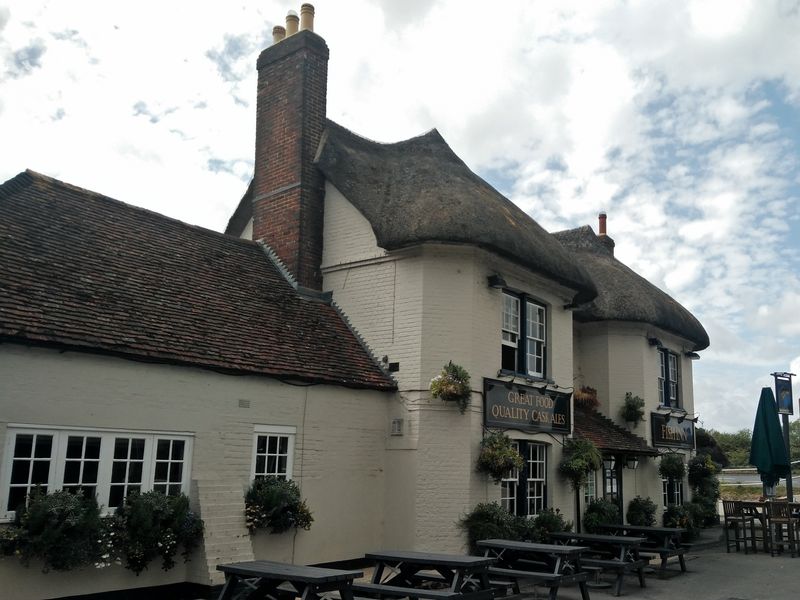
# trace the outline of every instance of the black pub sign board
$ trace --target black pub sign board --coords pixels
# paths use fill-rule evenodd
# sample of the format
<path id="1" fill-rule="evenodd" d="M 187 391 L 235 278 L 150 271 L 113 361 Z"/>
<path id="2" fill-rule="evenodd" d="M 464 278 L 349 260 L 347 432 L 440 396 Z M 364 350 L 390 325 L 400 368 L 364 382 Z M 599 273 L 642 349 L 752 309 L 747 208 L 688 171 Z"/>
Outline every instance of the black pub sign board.
<path id="1" fill-rule="evenodd" d="M 571 425 L 570 400 L 571 393 L 566 393 L 545 389 L 540 391 L 532 387 L 491 379 L 484 379 L 484 388 L 485 404 L 484 423 L 486 427 L 494 427 L 534 432 L 548 432 L 569 433 Z"/>
<path id="2" fill-rule="evenodd" d="M 689 449 L 695 449 L 695 439 L 694 422 L 687 419 L 679 423 L 677 417 L 656 413 L 651 413 L 651 421 L 653 445 L 657 447 L 671 447 Z"/>

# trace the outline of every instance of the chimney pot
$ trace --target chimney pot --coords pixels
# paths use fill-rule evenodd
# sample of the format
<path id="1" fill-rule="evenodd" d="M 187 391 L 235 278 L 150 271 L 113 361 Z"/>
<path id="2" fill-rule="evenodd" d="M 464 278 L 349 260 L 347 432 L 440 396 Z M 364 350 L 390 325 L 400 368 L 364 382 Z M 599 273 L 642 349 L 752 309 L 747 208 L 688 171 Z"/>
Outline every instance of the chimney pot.
<path id="1" fill-rule="evenodd" d="M 286 17 L 286 38 L 298 32 L 299 18 L 296 12 L 290 9 Z"/>
<path id="2" fill-rule="evenodd" d="M 600 212 L 598 216 L 599 222 L 599 236 L 607 236 L 607 216 L 605 212 Z"/>
<path id="3" fill-rule="evenodd" d="M 315 10 L 313 5 L 307 3 L 303 3 L 301 7 L 300 14 L 300 30 L 307 30 L 314 31 L 314 18 Z"/>
<path id="4" fill-rule="evenodd" d="M 285 38 L 286 34 L 286 29 L 282 26 L 274 26 L 273 29 L 273 45 L 281 41 Z"/>

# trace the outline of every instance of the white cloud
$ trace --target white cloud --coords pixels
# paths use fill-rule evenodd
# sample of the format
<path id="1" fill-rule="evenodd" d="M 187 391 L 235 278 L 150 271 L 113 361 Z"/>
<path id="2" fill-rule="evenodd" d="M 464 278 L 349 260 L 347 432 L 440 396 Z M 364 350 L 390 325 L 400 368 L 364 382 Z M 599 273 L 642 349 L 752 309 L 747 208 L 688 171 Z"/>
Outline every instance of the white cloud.
<path id="1" fill-rule="evenodd" d="M 797 333 L 800 220 L 800 126 L 800 15 L 795 4 L 781 0 L 739 3 L 661 0 L 587 2 L 558 0 L 493 7 L 481 2 L 418 0 L 412 2 L 316 0 L 316 27 L 330 46 L 328 116 L 367 137 L 383 141 L 401 140 L 436 126 L 463 159 L 482 175 L 497 179 L 510 197 L 550 230 L 596 223 L 597 211 L 606 210 L 618 257 L 691 309 L 707 327 L 713 343 L 695 369 L 697 409 L 715 429 L 737 428 L 748 419 L 719 407 L 720 385 L 731 388 L 726 400 L 743 409 L 757 399 L 760 373 L 783 368 L 798 354 L 791 337 Z M 17 0 L 0 9 L 0 71 L 15 64 L 20 77 L 0 76 L 0 176 L 3 180 L 28 167 L 130 202 L 221 230 L 245 188 L 252 167 L 257 54 L 292 4 L 260 0 L 227 5 L 200 2 L 54 3 Z"/>

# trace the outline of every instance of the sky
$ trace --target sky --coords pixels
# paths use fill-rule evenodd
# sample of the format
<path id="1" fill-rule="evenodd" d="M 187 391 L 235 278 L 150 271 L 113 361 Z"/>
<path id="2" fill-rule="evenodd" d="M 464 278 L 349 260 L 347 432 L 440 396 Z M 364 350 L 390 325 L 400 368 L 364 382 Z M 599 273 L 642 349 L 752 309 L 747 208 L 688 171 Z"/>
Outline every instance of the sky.
<path id="1" fill-rule="evenodd" d="M 771 372 L 800 370 L 800 0 L 513 1 L 498 3 L 458 0 L 316 0 L 315 30 L 330 46 L 327 117 L 371 139 L 391 143 L 436 128 L 468 165 L 550 231 L 597 223 L 597 212 L 606 211 L 618 258 L 679 301 L 703 322 L 712 343 L 693 364 L 695 408 L 702 426 L 727 432 L 752 427 L 761 386 L 772 386 Z M 257 55 L 271 43 L 271 31 L 295 5 L 282 1 L 0 1 L 0 182 L 27 168 L 190 223 L 222 231 L 248 184 L 253 168 Z M 794 383 L 794 398 L 800 398 L 800 377 Z"/>

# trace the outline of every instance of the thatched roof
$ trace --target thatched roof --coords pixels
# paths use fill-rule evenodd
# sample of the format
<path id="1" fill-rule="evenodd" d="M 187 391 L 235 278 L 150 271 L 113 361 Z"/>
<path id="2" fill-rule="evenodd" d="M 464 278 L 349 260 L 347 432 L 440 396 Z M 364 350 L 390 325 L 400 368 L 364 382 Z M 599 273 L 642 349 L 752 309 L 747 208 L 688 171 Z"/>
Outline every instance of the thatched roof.
<path id="1" fill-rule="evenodd" d="M 587 270 L 598 289 L 598 296 L 592 301 L 582 306 L 574 313 L 577 320 L 585 322 L 598 321 L 629 321 L 650 324 L 673 333 L 694 343 L 694 350 L 702 350 L 709 346 L 708 334 L 698 320 L 686 309 L 674 299 L 639 275 L 614 257 L 588 225 L 575 229 L 554 233 L 554 237 L 573 253 L 574 257 Z"/>
<path id="2" fill-rule="evenodd" d="M 382 144 L 363 138 L 328 120 L 328 126 L 318 151 L 317 165 L 328 180 L 347 197 L 369 222 L 380 247 L 392 250 L 427 242 L 470 244 L 489 250 L 576 291 L 574 301 L 585 302 L 597 295 L 594 283 L 582 268 L 560 244 L 528 215 L 470 170 L 452 150 L 436 130 L 398 143 Z"/>

